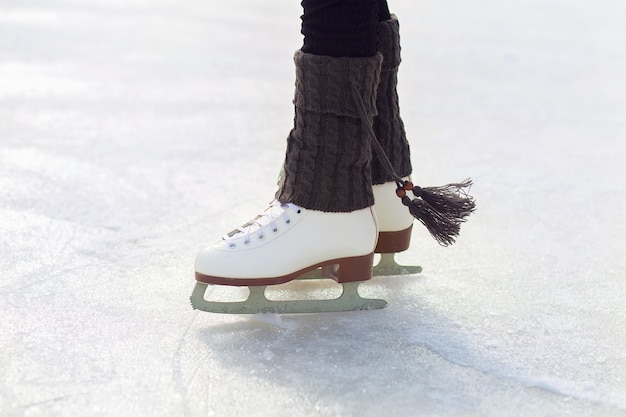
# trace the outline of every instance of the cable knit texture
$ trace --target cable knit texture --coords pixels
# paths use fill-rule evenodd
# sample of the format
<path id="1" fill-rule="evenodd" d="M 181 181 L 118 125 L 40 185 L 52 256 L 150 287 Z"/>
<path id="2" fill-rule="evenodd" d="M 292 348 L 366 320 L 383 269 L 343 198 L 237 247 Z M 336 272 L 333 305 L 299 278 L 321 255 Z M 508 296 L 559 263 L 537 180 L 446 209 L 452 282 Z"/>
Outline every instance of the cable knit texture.
<path id="1" fill-rule="evenodd" d="M 308 209 L 330 212 L 348 212 L 373 206 L 371 167 L 371 139 L 364 127 L 364 123 L 372 123 L 372 120 L 365 121 L 361 120 L 352 96 L 353 85 L 360 93 L 369 117 L 373 118 L 376 114 L 376 94 L 382 60 L 382 56 L 378 54 L 372 57 L 332 57 L 309 54 L 297 50 L 294 57 L 296 69 L 295 108 L 294 126 L 288 137 L 284 168 L 279 189 L 275 197 L 280 201 L 294 203 Z"/>
<path id="2" fill-rule="evenodd" d="M 400 116 L 397 88 L 397 73 L 401 61 L 400 50 L 399 22 L 393 14 L 392 19 L 380 22 L 379 28 L 378 49 L 383 56 L 383 62 L 377 94 L 377 108 L 378 114 L 374 119 L 374 131 L 378 140 L 392 164 L 397 176 L 406 177 L 411 174 L 412 170 L 409 145 L 407 140 L 403 122 Z M 372 161 L 372 176 L 373 184 L 381 184 L 394 180 L 387 173 L 375 155 Z"/>

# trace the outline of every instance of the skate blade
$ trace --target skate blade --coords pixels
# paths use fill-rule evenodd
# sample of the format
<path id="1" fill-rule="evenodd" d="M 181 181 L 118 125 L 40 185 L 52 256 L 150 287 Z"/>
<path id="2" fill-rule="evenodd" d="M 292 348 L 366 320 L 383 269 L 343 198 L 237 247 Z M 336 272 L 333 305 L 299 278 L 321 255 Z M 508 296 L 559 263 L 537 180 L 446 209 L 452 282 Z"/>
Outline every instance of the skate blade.
<path id="1" fill-rule="evenodd" d="M 229 314 L 246 314 L 269 313 L 285 314 L 306 313 L 334 312 L 381 309 L 387 306 L 387 301 L 380 299 L 374 299 L 362 298 L 358 292 L 359 282 L 342 283 L 343 291 L 339 298 L 318 300 L 269 300 L 265 295 L 266 286 L 257 286 L 249 287 L 250 294 L 246 300 L 229 302 L 208 301 L 204 297 L 208 284 L 197 282 L 190 298 L 192 307 L 199 310 L 216 313 Z"/>
<path id="2" fill-rule="evenodd" d="M 373 267 L 373 276 L 393 276 L 414 274 L 422 272 L 422 266 L 405 265 L 401 265 L 396 262 L 394 255 L 394 253 L 380 253 L 381 257 L 379 263 Z"/>

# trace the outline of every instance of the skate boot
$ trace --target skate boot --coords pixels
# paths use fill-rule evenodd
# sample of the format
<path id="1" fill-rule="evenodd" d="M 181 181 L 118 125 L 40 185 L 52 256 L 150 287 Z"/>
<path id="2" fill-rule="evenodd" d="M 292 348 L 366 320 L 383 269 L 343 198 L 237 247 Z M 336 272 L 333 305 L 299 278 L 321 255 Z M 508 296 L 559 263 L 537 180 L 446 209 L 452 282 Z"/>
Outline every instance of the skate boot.
<path id="1" fill-rule="evenodd" d="M 377 107 L 378 115 L 374 118 L 373 126 L 376 137 L 390 161 L 396 174 L 406 179 L 412 172 L 409 144 L 407 140 L 403 122 L 400 115 L 397 87 L 397 73 L 401 61 L 400 50 L 399 24 L 395 15 L 391 15 L 391 19 L 379 22 L 378 50 L 384 57 L 377 92 Z M 396 198 L 396 184 L 393 177 L 385 169 L 380 158 L 374 155 L 372 166 L 373 187 L 375 198 L 375 210 L 379 223 L 379 239 L 376 252 L 381 254 L 380 262 L 374 268 L 374 275 L 401 275 L 421 272 L 422 267 L 399 265 L 394 258 L 394 254 L 408 249 L 410 245 L 412 226 L 414 218 Z"/>
<path id="2" fill-rule="evenodd" d="M 401 265 L 394 259 L 395 254 L 406 250 L 410 247 L 411 236 L 414 218 L 406 208 L 398 200 L 396 194 L 397 185 L 394 181 L 372 186 L 375 199 L 374 211 L 378 220 L 379 232 L 375 253 L 380 254 L 380 259 L 373 271 L 374 276 L 385 276 L 414 274 L 422 271 L 421 266 Z"/>
<path id="3" fill-rule="evenodd" d="M 385 300 L 364 299 L 357 292 L 358 283 L 371 278 L 374 253 L 378 236 L 378 225 L 372 208 L 374 201 L 371 178 L 371 123 L 376 111 L 376 91 L 382 58 L 380 54 L 364 58 L 336 58 L 307 54 L 299 51 L 295 53 L 296 81 L 294 127 L 289 134 L 283 175 L 276 199 L 269 208 L 197 255 L 195 266 L 196 286 L 190 299 L 194 308 L 212 312 L 245 314 L 262 312 L 295 313 L 376 309 L 386 306 Z M 291 281 L 316 268 L 333 269 L 329 277 L 343 285 L 343 293 L 338 299 L 270 301 L 264 294 L 266 287 Z M 204 296 L 208 285 L 247 286 L 251 294 L 246 300 L 233 302 L 207 301 Z"/>

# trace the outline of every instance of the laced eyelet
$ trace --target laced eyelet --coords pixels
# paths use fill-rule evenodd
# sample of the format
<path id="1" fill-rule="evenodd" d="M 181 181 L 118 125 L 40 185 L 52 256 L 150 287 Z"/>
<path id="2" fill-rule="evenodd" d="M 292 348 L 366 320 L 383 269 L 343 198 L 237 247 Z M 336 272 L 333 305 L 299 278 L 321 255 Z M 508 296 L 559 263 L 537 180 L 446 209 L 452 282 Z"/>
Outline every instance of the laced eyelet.
<path id="1" fill-rule="evenodd" d="M 258 234 L 258 238 L 261 240 L 262 240 L 266 237 L 265 236 L 264 234 L 260 234 L 259 236 Z"/>
<path id="2" fill-rule="evenodd" d="M 274 233 L 278 233 L 279 229 L 277 228 L 273 228 L 272 231 Z"/>
<path id="3" fill-rule="evenodd" d="M 252 242 L 250 241 L 252 240 L 248 239 L 244 241 L 244 245 L 248 245 Z"/>
<path id="4" fill-rule="evenodd" d="M 233 242 L 230 242 L 228 246 L 229 246 L 230 249 L 233 249 L 237 247 L 237 244 Z"/>
<path id="5" fill-rule="evenodd" d="M 290 219 L 286 219 L 285 222 L 286 224 L 290 224 L 291 222 L 291 220 Z"/>

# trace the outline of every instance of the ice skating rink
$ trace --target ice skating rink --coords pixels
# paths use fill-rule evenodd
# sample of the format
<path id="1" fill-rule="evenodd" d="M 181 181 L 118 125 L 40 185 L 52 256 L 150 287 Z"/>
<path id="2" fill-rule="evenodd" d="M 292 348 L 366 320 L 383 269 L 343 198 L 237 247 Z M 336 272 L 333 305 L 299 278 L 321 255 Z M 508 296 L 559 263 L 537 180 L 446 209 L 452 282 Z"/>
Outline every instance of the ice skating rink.
<path id="1" fill-rule="evenodd" d="M 626 26 L 626 3 L 617 0 L 389 1 L 400 20 L 403 50 L 399 92 L 418 185 L 438 185 L 472 176 L 478 207 L 455 246 L 443 249 L 416 225 L 411 249 L 398 257 L 402 263 L 422 265 L 424 272 L 413 276 L 376 278 L 363 286 L 363 294 L 385 298 L 390 306 L 379 311 L 302 315 L 223 316 L 193 311 L 190 306 L 195 252 L 257 213 L 272 199 L 293 115 L 293 52 L 301 46 L 299 1 L 107 0 L 0 0 L 0 416 L 66 416 L 626 416 Z M 289 288 L 303 294 L 334 286 L 326 283 L 302 283 Z"/>

